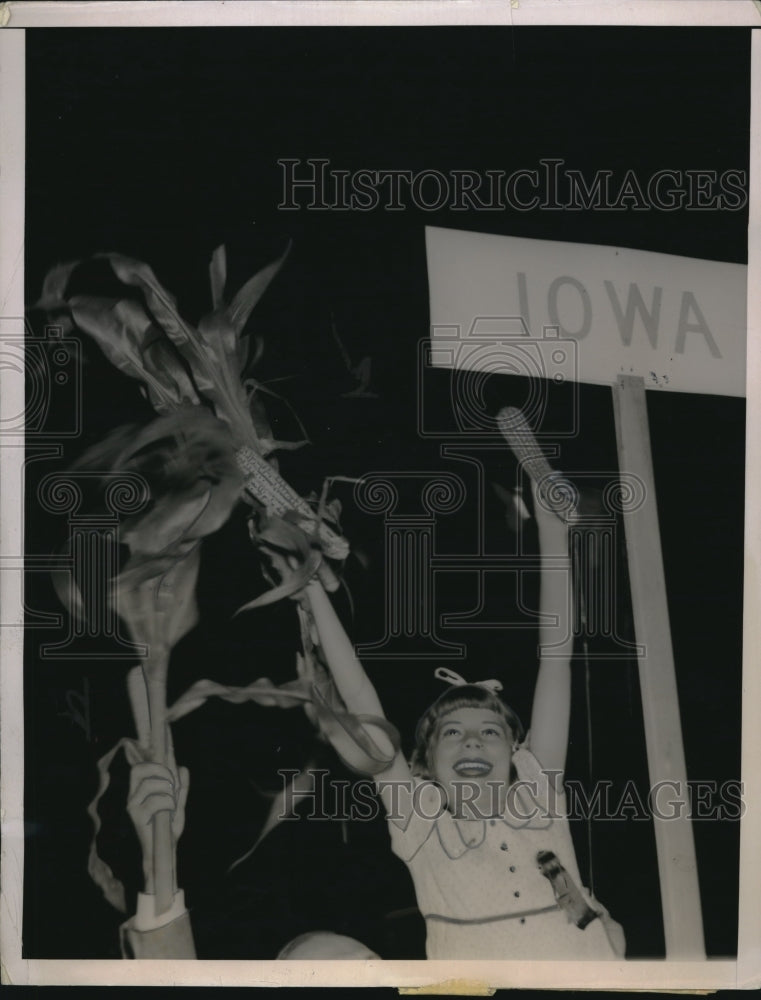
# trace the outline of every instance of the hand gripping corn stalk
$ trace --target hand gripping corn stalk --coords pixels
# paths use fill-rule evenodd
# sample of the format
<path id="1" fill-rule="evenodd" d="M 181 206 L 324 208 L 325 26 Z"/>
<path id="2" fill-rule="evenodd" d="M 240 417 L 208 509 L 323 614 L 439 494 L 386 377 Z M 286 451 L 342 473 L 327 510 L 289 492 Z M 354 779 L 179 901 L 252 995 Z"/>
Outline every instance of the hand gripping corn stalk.
<path id="1" fill-rule="evenodd" d="M 150 718 L 150 743 L 139 751 L 164 765 L 171 762 L 166 695 L 166 675 L 172 646 L 196 623 L 195 594 L 200 538 L 217 530 L 228 517 L 237 499 L 245 499 L 263 515 L 250 521 L 253 544 L 267 549 L 299 529 L 295 547 L 307 545 L 300 572 L 244 607 L 257 607 L 293 593 L 316 571 L 329 591 L 337 588 L 339 579 L 324 558 L 342 562 L 350 549 L 337 527 L 326 522 L 333 510 L 322 498 L 316 511 L 278 474 L 274 452 L 302 447 L 307 441 L 275 441 L 260 397 L 270 391 L 245 373 L 259 357 L 261 342 L 242 333 L 251 312 L 279 270 L 288 252 L 250 277 L 229 303 L 225 303 L 226 253 L 220 246 L 211 257 L 212 311 L 193 326 L 181 317 L 174 298 L 163 288 L 147 264 L 113 253 L 96 255 L 122 284 L 141 293 L 138 301 L 131 290 L 116 298 L 68 293 L 69 280 L 81 261 L 54 266 L 46 276 L 37 306 L 67 330 L 76 327 L 92 337 L 115 368 L 140 382 L 141 390 L 160 416 L 145 429 L 123 428 L 83 459 L 101 470 L 143 470 L 158 448 L 163 460 L 149 468 L 167 467 L 167 483 L 150 483 L 151 509 L 123 526 L 122 539 L 130 547 L 131 559 L 115 583 L 115 601 L 136 642 L 145 642 L 150 652 L 141 663 Z M 154 858 L 157 913 L 168 909 L 172 896 L 171 834 L 168 815 L 156 817 Z M 59 593 L 74 611 L 82 606 L 73 584 L 58 581 Z M 299 700 L 252 691 L 248 696 L 266 703 L 293 705 Z M 90 868 L 106 893 L 112 874 L 94 861 Z M 101 768 L 101 794 L 108 779 Z"/>

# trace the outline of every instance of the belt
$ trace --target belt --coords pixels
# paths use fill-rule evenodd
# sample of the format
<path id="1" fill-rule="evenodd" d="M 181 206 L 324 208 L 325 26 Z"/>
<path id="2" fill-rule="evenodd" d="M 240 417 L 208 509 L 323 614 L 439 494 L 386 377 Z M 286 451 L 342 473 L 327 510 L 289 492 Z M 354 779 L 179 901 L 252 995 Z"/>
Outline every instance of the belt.
<path id="1" fill-rule="evenodd" d="M 424 914 L 424 919 L 459 925 L 477 925 L 519 918 L 523 918 L 562 909 L 559 903 L 555 904 L 537 908 L 498 915 L 476 918 L 460 918 L 436 914 Z"/>

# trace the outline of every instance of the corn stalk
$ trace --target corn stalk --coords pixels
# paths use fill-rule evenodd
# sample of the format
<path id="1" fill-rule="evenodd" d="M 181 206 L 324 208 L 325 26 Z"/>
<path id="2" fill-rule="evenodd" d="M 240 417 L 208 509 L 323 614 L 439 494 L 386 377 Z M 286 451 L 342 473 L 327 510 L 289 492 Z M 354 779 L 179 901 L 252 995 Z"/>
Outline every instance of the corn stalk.
<path id="1" fill-rule="evenodd" d="M 156 447 L 165 448 L 168 490 L 152 489 L 152 509 L 123 526 L 122 539 L 130 548 L 130 560 L 114 586 L 119 609 L 136 642 L 148 645 L 149 655 L 141 662 L 149 709 L 151 758 L 159 763 L 169 764 L 166 682 L 171 648 L 196 621 L 195 592 L 200 538 L 219 528 L 240 496 L 254 501 L 264 512 L 264 526 L 251 533 L 256 545 L 283 545 L 288 551 L 299 551 L 304 579 L 316 571 L 329 591 L 338 588 L 338 578 L 322 556 L 342 562 L 349 553 L 348 543 L 325 519 L 324 497 L 317 512 L 278 474 L 273 452 L 300 447 L 307 441 L 275 441 L 256 390 L 263 388 L 245 375 L 251 349 L 242 332 L 252 311 L 283 264 L 288 251 L 257 273 L 225 304 L 226 253 L 220 246 L 211 258 L 212 311 L 194 326 L 181 317 L 174 297 L 161 285 L 148 264 L 114 253 L 97 255 L 123 284 L 140 292 L 114 298 L 68 294 L 69 282 L 80 261 L 55 266 L 46 276 L 37 306 L 65 328 L 76 327 L 90 335 L 117 370 L 139 381 L 144 394 L 161 417 L 146 428 L 124 430 L 89 452 L 84 461 L 99 470 L 139 470 L 147 453 L 155 459 Z M 158 913 L 171 906 L 174 873 L 170 814 L 160 813 L 154 822 L 154 877 Z M 298 578 L 289 586 L 281 586 L 245 606 L 254 607 L 290 594 L 302 581 Z M 69 597 L 75 604 L 76 588 L 70 588 Z"/>

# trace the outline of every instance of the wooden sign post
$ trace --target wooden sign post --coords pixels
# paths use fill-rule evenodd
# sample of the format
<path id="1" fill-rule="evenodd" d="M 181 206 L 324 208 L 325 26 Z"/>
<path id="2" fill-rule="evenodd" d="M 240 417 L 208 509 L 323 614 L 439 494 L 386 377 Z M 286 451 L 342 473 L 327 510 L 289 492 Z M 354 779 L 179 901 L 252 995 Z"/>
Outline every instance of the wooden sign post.
<path id="1" fill-rule="evenodd" d="M 624 519 L 633 614 L 637 643 L 644 648 L 638 662 L 651 790 L 662 786 L 668 790 L 669 818 L 653 816 L 663 912 L 666 958 L 681 960 L 705 959 L 703 925 L 695 849 L 689 810 L 688 788 L 660 536 L 644 383 L 640 376 L 619 376 L 613 391 L 614 408 L 620 471 L 637 475 L 645 486 L 645 500 L 638 509 L 624 512 Z"/>

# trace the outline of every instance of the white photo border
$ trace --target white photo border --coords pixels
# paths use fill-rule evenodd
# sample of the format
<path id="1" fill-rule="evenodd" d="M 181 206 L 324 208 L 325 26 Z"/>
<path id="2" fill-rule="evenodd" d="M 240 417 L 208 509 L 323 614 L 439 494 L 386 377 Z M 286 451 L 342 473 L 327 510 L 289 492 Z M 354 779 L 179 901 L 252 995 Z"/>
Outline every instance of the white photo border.
<path id="1" fill-rule="evenodd" d="M 761 703 L 761 531 L 761 281 L 761 224 L 761 29 L 752 33 L 752 90 L 748 303 L 746 501 L 745 535 L 742 776 L 748 808 L 741 822 L 740 934 L 737 961 L 581 963 L 352 961 L 348 962 L 161 962 L 26 960 L 21 957 L 23 838 L 23 733 L 21 656 L 23 645 L 22 573 L 11 557 L 0 563 L 0 600 L 6 625 L 1 631 L 2 871 L 0 926 L 3 983 L 17 985 L 395 986 L 413 988 L 448 982 L 471 993 L 484 984 L 494 987 L 540 987 L 616 989 L 705 990 L 761 986 L 761 866 L 757 849 L 761 839 L 761 738 L 756 707 Z M 200 25 L 420 25 L 458 24 L 688 25 L 761 27 L 759 6 L 750 2 L 683 2 L 583 3 L 474 0 L 466 3 L 364 0 L 281 3 L 29 3 L 4 5 L 0 42 L 0 294 L 3 324 L 17 324 L 23 335 L 24 162 L 24 29 L 38 27 Z M 23 497 L 4 489 L 0 495 L 1 557 L 21 551 Z M 1 371 L 0 419 L 23 411 L 23 376 Z M 2 447 L 2 482 L 20 482 L 24 457 L 23 440 Z"/>

